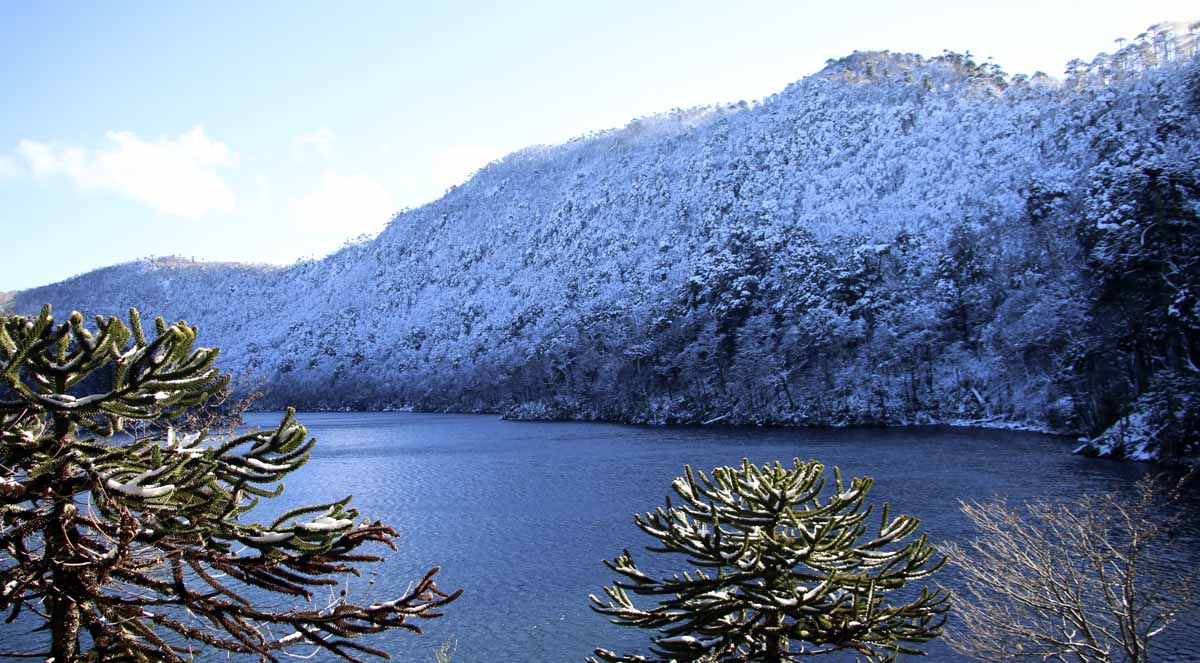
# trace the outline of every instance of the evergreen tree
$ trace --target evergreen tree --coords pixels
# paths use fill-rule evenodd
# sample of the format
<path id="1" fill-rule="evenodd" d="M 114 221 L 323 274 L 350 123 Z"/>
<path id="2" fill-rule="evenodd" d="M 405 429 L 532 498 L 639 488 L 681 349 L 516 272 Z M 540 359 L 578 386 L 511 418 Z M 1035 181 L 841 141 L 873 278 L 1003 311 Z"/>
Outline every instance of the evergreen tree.
<path id="1" fill-rule="evenodd" d="M 781 465 L 717 467 L 710 476 L 687 469 L 672 484 L 682 503 L 674 506 L 668 496 L 665 507 L 635 518 L 638 527 L 658 541 L 649 551 L 684 555 L 696 570 L 654 577 L 638 568 L 628 551 L 605 565 L 623 577 L 605 590 L 607 603 L 592 595 L 593 610 L 612 617 L 615 624 L 656 630 L 650 656 L 622 655 L 603 649 L 594 650 L 599 659 L 610 663 L 797 662 L 817 654 L 848 650 L 874 661 L 890 661 L 902 654 L 923 654 L 914 646 L 940 635 L 949 598 L 940 590 L 913 591 L 907 583 L 927 577 L 943 565 L 924 535 L 903 545 L 920 522 L 907 514 L 892 518 L 884 505 L 878 535 L 864 541 L 872 508 L 863 504 L 873 480 L 855 477 L 846 484 L 835 467 L 836 494 L 824 498 L 824 465 L 796 460 L 790 469 Z M 631 595 L 660 597 L 658 606 L 645 610 L 634 605 Z"/>
<path id="2" fill-rule="evenodd" d="M 213 366 L 219 350 L 195 346 L 197 329 L 181 322 L 169 326 L 159 318 L 155 338 L 146 337 L 135 309 L 127 326 L 117 317 L 97 317 L 92 331 L 78 312 L 57 326 L 47 305 L 37 317 L 0 316 L 0 605 L 12 623 L 24 610 L 35 614 L 50 643 L 45 651 L 19 654 L 52 658 L 57 663 L 88 661 L 185 661 L 205 647 L 274 660 L 296 648 L 318 648 L 352 661 L 361 653 L 387 658 L 386 652 L 351 641 L 357 636 L 397 628 L 420 631 L 410 620 L 440 616 L 437 610 L 459 596 L 438 590 L 431 570 L 400 598 L 364 606 L 350 603 L 344 596 L 319 609 L 310 606 L 312 588 L 339 585 L 338 576 L 359 573 L 355 564 L 382 560 L 359 550 L 365 543 L 390 543 L 397 533 L 379 521 L 358 523 L 359 515 L 345 500 L 293 509 L 264 526 L 244 519 L 260 499 L 280 495 L 283 477 L 306 463 L 314 442 L 289 410 L 276 429 L 209 439 L 207 429 L 182 435 L 166 422 L 209 400 L 230 379 Z M 149 435 L 113 439 L 127 419 L 148 422 Z"/>

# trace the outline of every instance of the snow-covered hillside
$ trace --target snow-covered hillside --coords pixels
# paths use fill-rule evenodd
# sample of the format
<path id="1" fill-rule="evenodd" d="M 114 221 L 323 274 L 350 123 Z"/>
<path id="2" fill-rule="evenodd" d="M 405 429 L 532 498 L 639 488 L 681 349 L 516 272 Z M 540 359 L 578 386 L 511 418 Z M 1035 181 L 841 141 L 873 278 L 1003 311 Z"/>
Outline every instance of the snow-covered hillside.
<path id="1" fill-rule="evenodd" d="M 1200 72 L 1193 35 L 1163 27 L 1090 64 L 1074 62 L 1067 80 L 1015 77 L 955 54 L 930 59 L 886 53 L 856 53 L 756 104 L 674 111 L 557 146 L 528 148 L 492 164 L 433 204 L 397 215 L 381 236 L 321 259 L 281 269 L 158 259 L 111 267 L 15 295 L 14 309 L 30 313 L 48 301 L 58 310 L 112 313 L 127 309 L 196 323 L 243 385 L 269 387 L 268 404 L 318 408 L 388 408 L 506 411 L 515 416 L 820 424 L 973 421 L 1107 435 L 1103 448 L 1113 453 L 1176 454 L 1195 450 L 1200 388 L 1200 240 L 1196 208 L 1200 197 Z"/>

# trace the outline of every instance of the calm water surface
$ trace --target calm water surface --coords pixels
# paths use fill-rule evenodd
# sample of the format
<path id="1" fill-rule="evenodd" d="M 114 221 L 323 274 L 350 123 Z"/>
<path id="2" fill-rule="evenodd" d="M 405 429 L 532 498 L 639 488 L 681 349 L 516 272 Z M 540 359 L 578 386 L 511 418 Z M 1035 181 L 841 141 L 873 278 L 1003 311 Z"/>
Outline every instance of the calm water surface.
<path id="1" fill-rule="evenodd" d="M 381 566 L 374 586 L 356 578 L 351 585 L 351 598 L 362 603 L 390 598 L 433 565 L 441 565 L 440 586 L 466 590 L 442 619 L 422 623 L 424 636 L 399 632 L 377 635 L 369 643 L 391 651 L 396 661 L 434 661 L 434 649 L 447 640 L 458 643 L 454 663 L 541 663 L 582 661 L 597 645 L 623 652 L 646 645 L 646 633 L 614 626 L 588 608 L 587 595 L 600 593 L 613 576 L 600 562 L 629 548 L 642 563 L 652 556 L 638 552 L 651 541 L 633 525 L 632 514 L 659 506 L 686 462 L 698 469 L 739 464 L 743 456 L 758 464 L 798 457 L 841 467 L 845 474 L 875 476 L 872 501 L 890 501 L 894 510 L 919 516 L 932 541 L 955 540 L 970 534 L 968 521 L 959 513 L 958 500 L 985 499 L 998 494 L 1017 499 L 1128 487 L 1149 467 L 1072 456 L 1070 440 L 1028 433 L 944 428 L 896 429 L 763 429 L 732 427 L 644 427 L 602 424 L 506 422 L 490 416 L 389 413 L 309 413 L 298 417 L 318 439 L 311 462 L 289 478 L 284 496 L 261 508 L 260 521 L 291 505 L 335 500 L 351 493 L 362 514 L 383 520 L 400 530 L 399 552 Z M 1200 650 L 1200 616 L 1189 616 L 1159 660 L 1196 661 L 1189 650 Z M 925 660 L 938 663 L 964 660 L 936 642 Z M 248 417 L 250 426 L 274 426 L 280 415 L 259 412 Z M 1189 564 L 1200 562 L 1200 549 L 1191 547 Z"/>

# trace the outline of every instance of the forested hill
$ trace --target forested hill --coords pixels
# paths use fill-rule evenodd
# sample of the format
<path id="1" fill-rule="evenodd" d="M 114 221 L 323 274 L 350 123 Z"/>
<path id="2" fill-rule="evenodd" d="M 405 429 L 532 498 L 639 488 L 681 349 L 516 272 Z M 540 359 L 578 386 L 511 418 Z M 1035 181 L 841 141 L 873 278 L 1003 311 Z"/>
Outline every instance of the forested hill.
<path id="1" fill-rule="evenodd" d="M 675 111 L 556 146 L 528 148 L 492 164 L 433 204 L 398 214 L 381 236 L 318 260 L 279 269 L 158 259 L 116 266 L 15 295 L 14 309 L 29 313 L 50 301 L 57 311 L 119 312 L 134 304 L 145 313 L 200 324 L 203 339 L 223 347 L 222 365 L 249 385 L 269 386 L 268 404 L 323 408 L 501 411 L 517 416 L 664 422 L 706 421 L 817 424 L 956 422 L 1012 423 L 1097 436 L 1102 452 L 1140 456 L 1183 453 L 1200 431 L 1200 224 L 1200 69 L 1192 36 L 1160 26 L 1111 55 L 1071 64 L 1066 80 L 1009 75 L 954 53 L 931 59 L 887 53 L 856 53 L 758 103 Z"/>

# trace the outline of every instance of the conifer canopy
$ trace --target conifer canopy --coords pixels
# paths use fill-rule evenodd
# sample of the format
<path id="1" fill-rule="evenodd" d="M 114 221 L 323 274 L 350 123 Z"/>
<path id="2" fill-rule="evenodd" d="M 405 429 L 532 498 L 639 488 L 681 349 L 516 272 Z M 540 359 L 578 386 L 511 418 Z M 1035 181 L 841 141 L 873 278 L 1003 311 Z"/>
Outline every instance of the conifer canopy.
<path id="1" fill-rule="evenodd" d="M 593 610 L 612 617 L 612 623 L 654 630 L 650 656 L 597 649 L 590 663 L 682 663 L 799 662 L 815 655 L 847 649 L 871 661 L 890 661 L 902 654 L 923 654 L 916 646 L 940 635 L 949 599 L 942 590 L 914 589 L 908 583 L 928 577 L 943 565 L 924 535 L 903 544 L 916 530 L 920 521 L 908 515 L 893 516 L 884 504 L 877 534 L 868 537 L 872 508 L 864 503 L 873 480 L 865 477 L 845 481 L 834 467 L 836 492 L 825 497 L 824 465 L 796 459 L 790 468 L 778 463 L 758 467 L 745 460 L 741 467 L 717 467 L 709 476 L 688 468 L 671 486 L 681 501 L 635 517 L 637 526 L 657 541 L 648 551 L 682 555 L 694 569 L 659 576 L 641 571 L 629 551 L 605 564 L 622 577 L 605 589 L 606 602 L 592 595 Z M 642 609 L 633 602 L 637 596 L 657 599 L 656 607 Z"/>
<path id="2" fill-rule="evenodd" d="M 368 543 L 391 544 L 397 532 L 383 523 L 364 521 L 346 500 L 294 509 L 264 525 L 246 518 L 260 500 L 280 495 L 284 477 L 307 462 L 314 442 L 288 409 L 274 430 L 210 437 L 209 429 L 177 430 L 171 425 L 180 415 L 214 397 L 230 380 L 213 366 L 219 350 L 196 346 L 197 327 L 157 320 L 155 336 L 145 335 L 137 311 L 131 309 L 128 326 L 117 317 L 97 317 L 91 330 L 78 312 L 56 325 L 47 305 L 37 317 L 0 316 L 0 611 L 7 611 L 8 630 L 34 623 L 46 642 L 45 650 L 0 654 L 52 658 L 57 663 L 88 661 L 186 661 L 203 648 L 254 655 L 275 662 L 285 653 L 324 650 L 352 662 L 364 654 L 388 658 L 385 651 L 357 643 L 355 637 L 397 628 L 419 631 L 412 618 L 430 618 L 460 593 L 443 593 L 434 582 L 435 567 L 394 600 L 356 606 L 342 593 L 314 607 L 313 588 L 337 587 L 339 576 L 359 575 L 358 564 L 383 560 L 358 549 Z M 140 434 L 117 436 L 128 419 L 144 421 Z"/>

